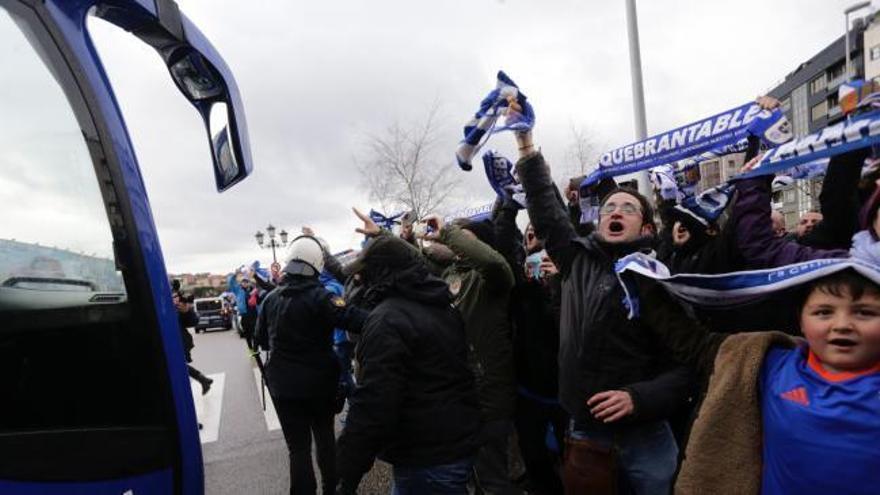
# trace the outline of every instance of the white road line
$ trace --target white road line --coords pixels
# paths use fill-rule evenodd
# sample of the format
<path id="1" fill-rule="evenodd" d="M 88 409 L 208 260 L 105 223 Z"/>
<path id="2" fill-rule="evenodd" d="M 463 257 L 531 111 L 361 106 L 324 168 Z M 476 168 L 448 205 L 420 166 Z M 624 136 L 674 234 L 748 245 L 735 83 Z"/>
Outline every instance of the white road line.
<path id="1" fill-rule="evenodd" d="M 279 430 L 281 427 L 274 405 L 267 389 L 265 394 L 266 400 L 266 408 L 264 412 L 264 415 L 268 431 Z M 253 369 L 258 394 L 260 397 L 260 408 L 262 403 L 262 381 L 260 372 L 258 368 Z"/>
<path id="2" fill-rule="evenodd" d="M 198 421 L 203 425 L 200 431 L 200 439 L 202 444 L 213 442 L 218 440 L 225 382 L 225 373 L 219 373 L 206 375 L 214 381 L 208 393 L 203 396 L 201 392 L 201 385 L 194 380 L 190 380 L 191 387 Z"/>

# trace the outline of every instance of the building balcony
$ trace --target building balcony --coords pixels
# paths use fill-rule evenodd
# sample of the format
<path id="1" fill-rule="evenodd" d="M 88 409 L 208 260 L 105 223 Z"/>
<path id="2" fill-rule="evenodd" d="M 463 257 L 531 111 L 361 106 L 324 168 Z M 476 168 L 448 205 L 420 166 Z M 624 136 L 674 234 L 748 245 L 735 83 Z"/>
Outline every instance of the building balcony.
<path id="1" fill-rule="evenodd" d="M 828 81 L 826 88 L 829 92 L 837 89 L 840 85 L 846 81 L 845 73 L 841 75 Z"/>

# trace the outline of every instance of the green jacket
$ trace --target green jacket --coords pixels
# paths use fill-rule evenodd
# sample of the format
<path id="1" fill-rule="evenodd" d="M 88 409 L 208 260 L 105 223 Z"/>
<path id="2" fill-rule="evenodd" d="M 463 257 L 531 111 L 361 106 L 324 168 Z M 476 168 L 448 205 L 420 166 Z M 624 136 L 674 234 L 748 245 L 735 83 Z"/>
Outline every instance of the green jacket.
<path id="1" fill-rule="evenodd" d="M 453 303 L 459 310 L 464 320 L 469 353 L 470 364 L 474 372 L 479 396 L 483 420 L 509 419 L 513 417 L 515 400 L 515 379 L 513 363 L 513 348 L 508 308 L 510 293 L 514 285 L 513 273 L 503 256 L 488 245 L 467 235 L 459 227 L 445 227 L 440 234 L 440 241 L 451 249 L 456 255 L 456 261 L 443 272 L 443 279 L 447 282 L 454 297 Z"/>

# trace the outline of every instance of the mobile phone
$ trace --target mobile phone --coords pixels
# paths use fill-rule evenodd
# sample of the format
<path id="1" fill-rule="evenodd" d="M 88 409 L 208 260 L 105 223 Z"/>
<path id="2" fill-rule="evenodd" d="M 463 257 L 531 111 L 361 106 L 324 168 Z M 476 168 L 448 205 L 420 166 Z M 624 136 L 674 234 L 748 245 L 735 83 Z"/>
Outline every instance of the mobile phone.
<path id="1" fill-rule="evenodd" d="M 541 271 L 541 263 L 543 262 L 543 258 L 546 256 L 546 252 L 543 250 L 538 252 L 534 253 L 526 258 L 526 264 L 527 268 L 530 278 L 536 279 L 540 279 L 543 275 Z"/>

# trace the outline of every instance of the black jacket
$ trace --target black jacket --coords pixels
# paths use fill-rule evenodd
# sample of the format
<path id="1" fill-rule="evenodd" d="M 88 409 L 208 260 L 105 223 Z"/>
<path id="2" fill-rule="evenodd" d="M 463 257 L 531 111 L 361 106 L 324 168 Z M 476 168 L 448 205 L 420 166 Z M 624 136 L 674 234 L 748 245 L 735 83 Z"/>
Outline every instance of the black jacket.
<path id="1" fill-rule="evenodd" d="M 557 399 L 558 391 L 558 372 L 560 293 L 560 278 L 557 274 L 543 282 L 534 280 L 524 281 L 515 288 L 511 298 L 515 329 L 514 338 L 514 349 L 517 384 L 528 392 L 547 398 Z"/>
<path id="2" fill-rule="evenodd" d="M 191 309 L 185 313 L 177 312 L 180 333 L 186 362 L 188 363 L 192 362 L 191 352 L 194 347 L 194 339 L 187 328 L 195 326 L 198 322 L 198 317 L 193 309 Z"/>
<path id="3" fill-rule="evenodd" d="M 611 246 L 601 243 L 595 233 L 587 238 L 578 238 L 565 210 L 556 199 L 558 194 L 541 153 L 536 153 L 517 162 L 517 172 L 527 194 L 529 215 L 538 236 L 546 240 L 545 247 L 560 271 L 562 279 L 559 356 L 559 396 L 562 406 L 578 422 L 594 421 L 585 404 L 591 396 L 602 391 L 620 389 L 629 391 L 635 404 L 635 412 L 627 421 L 635 421 L 664 418 L 685 404 L 693 386 L 689 372 L 685 367 L 673 367 L 664 348 L 639 319 L 629 320 L 622 302 L 624 294 L 614 272 L 614 261 L 636 246 Z"/>
<path id="4" fill-rule="evenodd" d="M 317 277 L 285 276 L 278 287 L 268 294 L 262 304 L 256 327 L 256 340 L 259 346 L 271 351 L 265 367 L 267 384 L 273 397 L 288 399 L 321 399 L 334 400 L 340 367 L 333 351 L 333 330 L 338 327 L 356 333 L 361 330 L 367 313 L 362 309 L 346 305 L 342 299 L 326 290 Z"/>
<path id="5" fill-rule="evenodd" d="M 474 455 L 479 427 L 479 405 L 472 374 L 468 366 L 464 326 L 461 316 L 452 306 L 447 284 L 430 274 L 422 261 L 417 260 L 411 267 L 386 272 L 382 280 L 371 284 L 364 299 L 375 305 L 368 318 L 356 352 L 358 367 L 358 384 L 350 400 L 350 407 L 344 431 L 338 441 L 337 470 L 342 483 L 353 488 L 370 468 L 376 456 L 394 465 L 427 466 L 450 463 Z"/>
<path id="6" fill-rule="evenodd" d="M 850 247 L 852 236 L 859 230 L 858 217 L 860 202 L 857 187 L 861 175 L 862 165 L 871 152 L 871 147 L 854 150 L 831 158 L 823 181 L 819 199 L 820 207 L 823 218 L 812 230 L 797 240 L 799 244 L 819 249 L 846 249 Z"/>
<path id="7" fill-rule="evenodd" d="M 524 273 L 525 250 L 523 246 L 523 237 L 515 223 L 519 208 L 511 200 L 499 201 L 493 210 L 493 220 L 498 251 L 508 260 L 516 283 L 510 297 L 510 310 L 513 326 L 514 362 L 516 381 L 520 394 L 526 393 L 556 400 L 558 393 L 558 368 L 560 293 L 561 288 L 560 277 L 556 275 L 546 280 L 527 280 Z"/>

